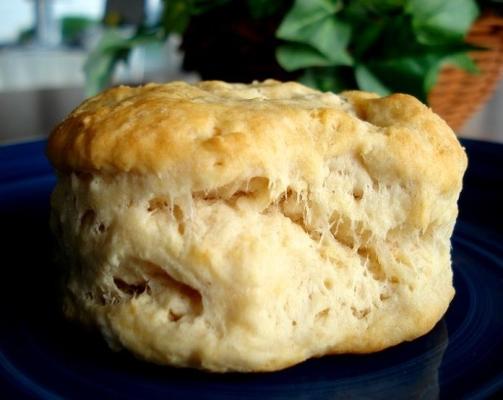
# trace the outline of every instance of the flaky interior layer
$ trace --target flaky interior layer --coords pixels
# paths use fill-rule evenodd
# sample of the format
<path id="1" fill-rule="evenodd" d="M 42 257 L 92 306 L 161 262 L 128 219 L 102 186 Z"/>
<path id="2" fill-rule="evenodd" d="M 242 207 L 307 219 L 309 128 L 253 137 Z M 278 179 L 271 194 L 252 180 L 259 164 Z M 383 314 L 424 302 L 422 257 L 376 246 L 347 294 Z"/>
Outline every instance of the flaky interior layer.
<path id="1" fill-rule="evenodd" d="M 222 370 L 267 370 L 285 367 L 310 357 L 330 353 L 375 351 L 421 335 L 431 329 L 445 311 L 454 293 L 450 265 L 450 238 L 457 213 L 457 192 L 441 192 L 412 181 L 391 183 L 378 180 L 358 155 L 349 153 L 328 160 L 320 183 L 314 186 L 293 175 L 281 181 L 271 181 L 266 174 L 257 170 L 224 186 L 195 191 L 177 187 L 166 177 L 155 175 L 76 173 L 62 175 L 53 196 L 52 226 L 59 238 L 67 268 L 66 311 L 69 316 L 99 326 L 110 343 L 128 348 L 141 357 L 157 362 Z"/>

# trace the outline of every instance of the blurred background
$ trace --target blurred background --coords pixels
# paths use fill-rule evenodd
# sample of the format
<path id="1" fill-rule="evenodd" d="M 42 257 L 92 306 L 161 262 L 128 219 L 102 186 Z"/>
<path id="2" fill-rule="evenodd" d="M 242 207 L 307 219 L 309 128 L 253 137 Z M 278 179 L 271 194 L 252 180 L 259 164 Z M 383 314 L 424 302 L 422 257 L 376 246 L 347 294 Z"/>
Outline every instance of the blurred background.
<path id="1" fill-rule="evenodd" d="M 431 1 L 431 9 L 414 0 L 351 1 L 333 0 L 102 0 L 9 0 L 0 3 L 0 144 L 20 142 L 47 136 L 56 123 L 88 96 L 106 87 L 123 83 L 132 85 L 153 81 L 216 79 L 245 82 L 270 77 L 283 80 L 294 79 L 324 90 L 359 88 L 384 94 L 395 91 L 409 92 L 427 102 L 448 121 L 460 136 L 503 142 L 503 20 L 500 1 L 451 0 Z"/>

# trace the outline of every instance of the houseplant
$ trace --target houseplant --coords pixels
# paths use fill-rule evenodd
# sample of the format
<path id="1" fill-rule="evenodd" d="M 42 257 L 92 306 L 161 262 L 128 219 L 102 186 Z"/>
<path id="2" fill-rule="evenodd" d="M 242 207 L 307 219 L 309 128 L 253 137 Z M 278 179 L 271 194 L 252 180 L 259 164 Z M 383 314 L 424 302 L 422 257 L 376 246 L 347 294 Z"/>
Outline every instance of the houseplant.
<path id="1" fill-rule="evenodd" d="M 132 36 L 126 38 L 108 33 L 91 57 L 87 67 L 88 82 L 92 92 L 102 88 L 108 81 L 115 64 L 121 60 L 126 60 L 131 48 L 140 43 L 163 40 L 173 33 L 181 34 L 184 53 L 184 68 L 197 71 L 203 79 L 221 79 L 231 81 L 246 81 L 269 78 L 284 80 L 294 79 L 319 89 L 335 91 L 358 88 L 383 94 L 394 92 L 408 92 L 426 102 L 442 71 L 447 64 L 474 74 L 479 70 L 468 53 L 478 48 L 464 41 L 480 11 L 475 0 L 278 0 L 273 2 L 265 0 L 165 0 L 161 19 L 151 26 L 140 26 Z"/>

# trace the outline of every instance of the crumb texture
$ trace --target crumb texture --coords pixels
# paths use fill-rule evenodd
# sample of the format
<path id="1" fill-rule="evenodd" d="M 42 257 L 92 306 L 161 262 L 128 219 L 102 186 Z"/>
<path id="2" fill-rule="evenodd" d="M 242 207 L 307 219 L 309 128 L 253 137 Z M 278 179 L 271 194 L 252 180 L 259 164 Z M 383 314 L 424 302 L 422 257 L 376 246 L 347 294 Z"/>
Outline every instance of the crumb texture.
<path id="1" fill-rule="evenodd" d="M 466 164 L 465 153 L 447 125 L 419 101 L 404 94 L 381 98 L 364 92 L 321 93 L 297 84 L 269 81 L 247 85 L 207 81 L 192 86 L 181 82 L 137 88 L 117 87 L 83 103 L 52 133 L 47 152 L 60 177 L 52 198 L 52 228 L 58 238 L 66 267 L 65 311 L 68 316 L 98 327 L 112 346 L 127 348 L 138 356 L 158 363 L 225 371 L 274 371 L 322 354 L 372 352 L 413 339 L 429 331 L 444 314 L 454 294 L 450 256 L 450 239 L 457 214 L 457 201 Z"/>

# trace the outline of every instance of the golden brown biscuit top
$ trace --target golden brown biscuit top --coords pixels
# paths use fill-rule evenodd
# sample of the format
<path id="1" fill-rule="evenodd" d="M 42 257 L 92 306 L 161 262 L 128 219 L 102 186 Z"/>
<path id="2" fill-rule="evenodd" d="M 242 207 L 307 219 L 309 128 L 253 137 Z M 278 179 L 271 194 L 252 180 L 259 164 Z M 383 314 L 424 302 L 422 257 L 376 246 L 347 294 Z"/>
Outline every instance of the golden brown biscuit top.
<path id="1" fill-rule="evenodd" d="M 144 174 L 168 175 L 190 186 L 194 190 L 207 190 L 240 179 L 247 179 L 260 173 L 278 182 L 294 175 L 309 184 L 322 185 L 327 160 L 343 153 L 353 152 L 368 169 L 382 181 L 397 179 L 428 184 L 445 191 L 459 186 L 466 163 L 466 156 L 451 129 L 427 107 L 411 96 L 398 94 L 381 98 L 373 94 L 354 91 L 340 94 L 322 93 L 293 82 L 284 83 L 268 80 L 248 85 L 209 81 L 192 84 L 181 82 L 148 85 L 134 88 L 122 86 L 108 90 L 84 102 L 53 130 L 48 143 L 48 156 L 53 165 L 60 171 L 100 171 L 104 173 L 130 172 Z"/>

